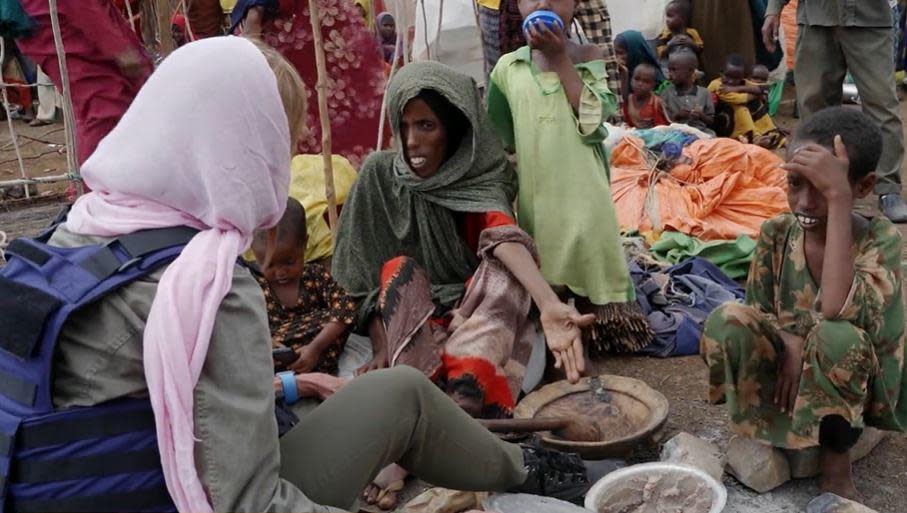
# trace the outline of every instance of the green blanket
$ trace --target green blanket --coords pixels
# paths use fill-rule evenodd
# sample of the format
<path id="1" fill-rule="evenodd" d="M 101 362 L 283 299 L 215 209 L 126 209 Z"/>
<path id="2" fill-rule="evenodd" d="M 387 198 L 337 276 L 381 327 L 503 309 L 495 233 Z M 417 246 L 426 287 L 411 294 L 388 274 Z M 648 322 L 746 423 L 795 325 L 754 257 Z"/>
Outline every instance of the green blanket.
<path id="1" fill-rule="evenodd" d="M 704 242 L 700 240 L 679 232 L 666 232 L 649 248 L 656 258 L 673 264 L 678 263 L 693 257 L 701 257 L 715 264 L 729 277 L 736 280 L 746 278 L 756 245 L 754 240 L 746 236 L 741 236 L 734 240 Z"/>

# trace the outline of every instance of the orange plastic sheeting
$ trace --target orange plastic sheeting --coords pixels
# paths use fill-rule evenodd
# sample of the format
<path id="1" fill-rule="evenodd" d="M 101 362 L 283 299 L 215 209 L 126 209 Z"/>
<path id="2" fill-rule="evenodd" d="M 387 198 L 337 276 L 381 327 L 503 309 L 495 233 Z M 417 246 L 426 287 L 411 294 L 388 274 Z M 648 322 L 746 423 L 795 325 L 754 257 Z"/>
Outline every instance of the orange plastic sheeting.
<path id="1" fill-rule="evenodd" d="M 779 167 L 783 162 L 778 156 L 760 147 L 725 138 L 696 141 L 683 151 L 690 164 L 678 164 L 670 173 L 656 172 L 647 164 L 642 140 L 629 136 L 622 139 L 611 153 L 611 186 L 619 224 L 623 230 L 655 231 L 674 230 L 705 240 L 734 239 L 741 235 L 756 237 L 764 221 L 788 210 L 786 194 L 786 173 Z"/>
<path id="2" fill-rule="evenodd" d="M 795 65 L 795 56 L 796 42 L 799 30 L 796 18 L 797 18 L 798 0 L 791 0 L 783 9 L 780 17 L 780 21 L 783 28 L 784 40 L 784 51 L 788 70 L 793 70 Z"/>

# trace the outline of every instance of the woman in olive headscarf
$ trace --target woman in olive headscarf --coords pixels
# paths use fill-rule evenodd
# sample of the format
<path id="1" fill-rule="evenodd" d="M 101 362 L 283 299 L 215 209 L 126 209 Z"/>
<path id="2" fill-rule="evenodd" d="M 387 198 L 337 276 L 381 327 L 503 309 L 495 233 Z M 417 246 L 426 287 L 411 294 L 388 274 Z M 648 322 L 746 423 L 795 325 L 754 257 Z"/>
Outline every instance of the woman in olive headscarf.
<path id="1" fill-rule="evenodd" d="M 584 368 L 580 328 L 593 320 L 561 302 L 544 280 L 538 268 L 534 243 L 515 223 L 512 208 L 518 181 L 487 119 L 473 79 L 435 62 L 418 62 L 405 67 L 396 74 L 389 88 L 389 115 L 401 150 L 373 153 L 366 161 L 343 209 L 333 267 L 334 276 L 344 288 L 359 299 L 358 323 L 362 331 L 368 331 L 375 349 L 375 358 L 362 371 L 403 364 L 414 366 L 441 382 L 449 394 L 474 416 L 508 416 L 512 411 L 530 351 L 529 337 L 534 330 L 528 316 L 533 300 L 541 312 L 541 323 L 559 367 L 562 363 L 573 382 Z"/>

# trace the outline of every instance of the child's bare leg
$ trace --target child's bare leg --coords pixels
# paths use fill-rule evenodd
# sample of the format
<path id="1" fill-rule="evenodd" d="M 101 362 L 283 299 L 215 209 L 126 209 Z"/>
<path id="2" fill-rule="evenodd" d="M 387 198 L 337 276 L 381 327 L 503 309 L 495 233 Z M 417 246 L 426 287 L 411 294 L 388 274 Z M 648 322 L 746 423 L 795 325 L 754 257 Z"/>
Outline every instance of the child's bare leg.
<path id="1" fill-rule="evenodd" d="M 848 499 L 859 501 L 860 499 L 853 478 L 849 451 L 842 453 L 838 453 L 826 447 L 822 447 L 820 454 L 820 464 L 822 473 L 820 484 L 820 492 L 825 493 L 829 492 Z"/>
<path id="2" fill-rule="evenodd" d="M 852 428 L 844 418 L 838 415 L 832 415 L 822 419 L 820 426 L 820 464 L 821 472 L 820 489 L 821 493 L 829 492 L 848 499 L 859 501 L 860 497 L 854 482 L 850 457 L 850 450 L 856 442 L 861 433 L 860 429 Z"/>

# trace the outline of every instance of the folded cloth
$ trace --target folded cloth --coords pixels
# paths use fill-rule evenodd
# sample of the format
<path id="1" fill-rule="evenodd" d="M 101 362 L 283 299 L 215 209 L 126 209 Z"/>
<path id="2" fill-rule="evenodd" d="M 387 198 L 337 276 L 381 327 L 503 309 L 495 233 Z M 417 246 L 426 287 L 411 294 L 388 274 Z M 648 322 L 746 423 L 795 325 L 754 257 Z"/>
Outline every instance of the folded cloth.
<path id="1" fill-rule="evenodd" d="M 662 261 L 673 264 L 683 262 L 693 257 L 699 257 L 707 260 L 718 266 L 725 275 L 734 280 L 743 279 L 747 276 L 750 263 L 753 257 L 756 245 L 754 240 L 748 236 L 742 235 L 734 240 L 725 240 L 703 241 L 679 232 L 663 232 L 657 241 L 651 245 L 650 250 L 653 256 Z"/>
<path id="2" fill-rule="evenodd" d="M 647 355 L 661 357 L 690 355 L 699 353 L 699 341 L 705 320 L 714 309 L 727 302 L 743 302 L 744 289 L 728 277 L 714 264 L 702 258 L 693 258 L 669 268 L 644 262 L 640 259 L 631 259 L 629 263 L 630 273 L 636 287 L 638 302 L 655 334 L 653 341 L 638 353 Z"/>

